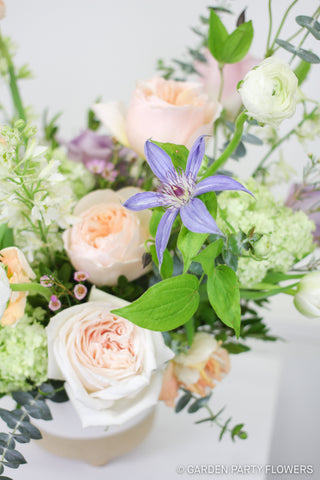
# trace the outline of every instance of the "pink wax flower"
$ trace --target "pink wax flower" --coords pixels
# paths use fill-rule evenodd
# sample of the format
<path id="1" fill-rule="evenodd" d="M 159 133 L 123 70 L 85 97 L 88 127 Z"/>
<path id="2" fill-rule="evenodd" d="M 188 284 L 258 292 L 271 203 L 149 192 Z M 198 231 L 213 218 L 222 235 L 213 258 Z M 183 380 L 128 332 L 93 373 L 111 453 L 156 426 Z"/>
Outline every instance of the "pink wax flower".
<path id="1" fill-rule="evenodd" d="M 74 288 L 74 293 L 77 300 L 81 300 L 86 297 L 87 292 L 87 288 L 86 286 L 81 284 L 77 284 Z"/>
<path id="2" fill-rule="evenodd" d="M 74 274 L 74 280 L 79 282 L 83 282 L 87 280 L 89 277 L 89 276 L 88 272 L 84 271 L 76 271 Z"/>
<path id="3" fill-rule="evenodd" d="M 49 304 L 49 309 L 52 311 L 56 311 L 60 309 L 61 307 L 61 303 L 57 296 L 56 295 L 52 295 Z"/>
<path id="4" fill-rule="evenodd" d="M 50 275 L 45 275 L 40 278 L 40 284 L 48 288 L 52 287 L 54 280 L 52 276 Z"/>
<path id="5" fill-rule="evenodd" d="M 315 242 L 320 246 L 320 190 L 315 190 L 312 185 L 304 185 L 294 184 L 291 188 L 289 195 L 285 204 L 296 211 L 301 210 L 305 212 L 309 217 L 309 218 L 315 222 L 316 228 L 313 234 Z"/>
<path id="6" fill-rule="evenodd" d="M 237 113 L 241 105 L 241 98 L 237 91 L 237 84 L 245 77 L 246 73 L 259 63 L 261 61 L 248 54 L 244 59 L 237 63 L 225 65 L 223 71 L 224 82 L 221 100 L 223 106 L 233 117 Z M 212 56 L 208 49 L 203 52 L 206 62 L 195 61 L 195 65 L 194 66 L 199 75 L 199 80 L 203 85 L 204 89 L 212 100 L 217 101 L 220 87 L 220 74 L 217 60 Z"/>

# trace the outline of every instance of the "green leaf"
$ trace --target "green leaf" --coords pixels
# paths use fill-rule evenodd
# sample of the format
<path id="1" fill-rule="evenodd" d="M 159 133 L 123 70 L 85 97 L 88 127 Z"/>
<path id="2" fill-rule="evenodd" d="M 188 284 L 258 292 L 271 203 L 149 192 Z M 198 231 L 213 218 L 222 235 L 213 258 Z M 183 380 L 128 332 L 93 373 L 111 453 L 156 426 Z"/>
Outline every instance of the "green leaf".
<path id="1" fill-rule="evenodd" d="M 9 449 L 14 449 L 15 447 L 15 443 L 14 438 L 10 435 L 6 433 L 0 433 L 0 446 L 5 447 Z"/>
<path id="2" fill-rule="evenodd" d="M 298 49 L 296 53 L 297 56 L 303 60 L 311 64 L 316 64 L 320 63 L 320 59 L 317 55 L 310 51 L 308 51 L 304 49 Z"/>
<path id="3" fill-rule="evenodd" d="M 248 21 L 250 22 L 243 23 L 235 30 L 228 36 L 223 47 L 222 56 L 222 62 L 230 64 L 236 63 L 243 59 L 248 52 L 252 42 L 254 33 L 253 30 L 252 21 Z"/>
<path id="4" fill-rule="evenodd" d="M 208 276 L 207 285 L 208 296 L 210 303 L 221 321 L 226 325 L 234 329 L 237 337 L 239 339 L 240 331 L 241 316 L 240 301 L 240 295 L 237 277 L 235 272 L 229 267 L 225 265 L 221 265 L 215 268 L 212 275 Z"/>
<path id="5" fill-rule="evenodd" d="M 181 396 L 177 403 L 175 407 L 175 412 L 178 413 L 184 409 L 187 404 L 188 404 L 192 397 L 190 393 L 188 392 Z"/>
<path id="6" fill-rule="evenodd" d="M 224 348 L 231 354 L 239 354 L 250 350 L 250 347 L 247 346 L 243 344 L 239 343 L 228 342 L 223 344 L 223 348 Z"/>
<path id="7" fill-rule="evenodd" d="M 181 253 L 182 253 L 184 264 L 183 272 L 186 273 L 189 268 L 193 258 L 199 251 L 209 234 L 205 234 L 190 232 L 186 227 L 182 226 L 177 241 L 177 246 Z"/>
<path id="8" fill-rule="evenodd" d="M 215 59 L 219 62 L 224 62 L 223 55 L 223 50 L 228 37 L 229 37 L 228 33 L 224 25 L 218 15 L 211 8 L 209 24 L 208 43 L 208 47 L 211 53 Z"/>
<path id="9" fill-rule="evenodd" d="M 41 439 L 42 437 L 41 433 L 38 428 L 37 428 L 33 425 L 30 423 L 26 421 L 23 421 L 18 427 L 18 429 L 21 433 L 29 436 L 30 438 L 35 439 Z"/>
<path id="10" fill-rule="evenodd" d="M 295 46 L 288 42 L 280 39 L 276 39 L 276 42 L 278 45 L 291 53 L 297 54 L 297 50 Z"/>
<path id="11" fill-rule="evenodd" d="M 267 290 L 249 290 L 241 289 L 240 292 L 241 298 L 245 299 L 250 300 L 250 299 L 255 300 L 266 298 L 276 295 L 279 293 L 286 293 L 287 291 L 292 289 L 296 284 L 290 285 L 291 286 L 281 287 L 277 287 Z"/>
<path id="12" fill-rule="evenodd" d="M 155 209 L 152 214 L 151 219 L 149 225 L 149 230 L 152 237 L 155 238 L 157 232 L 158 226 L 162 217 L 165 212 L 162 208 L 162 210 Z"/>
<path id="13" fill-rule="evenodd" d="M 163 143 L 152 140 L 152 144 L 153 143 L 161 147 L 170 157 L 175 168 L 178 170 L 180 169 L 185 170 L 186 166 L 187 160 L 189 153 L 188 149 L 183 145 L 178 145 L 170 143 Z"/>
<path id="14" fill-rule="evenodd" d="M 221 441 L 227 429 L 228 425 L 230 422 L 231 420 L 231 416 L 225 423 L 222 429 L 219 437 L 219 441 Z"/>
<path id="15" fill-rule="evenodd" d="M 164 279 L 172 277 L 173 273 L 173 259 L 168 250 L 166 248 L 163 254 L 163 261 L 162 263 L 160 272 L 162 279 Z M 156 247 L 153 243 L 151 246 L 150 244 L 150 252 L 152 256 L 153 261 L 157 266 L 159 269 L 159 263 L 156 251 Z"/>
<path id="16" fill-rule="evenodd" d="M 312 17 L 308 16 L 301 15 L 296 17 L 296 22 L 301 26 L 307 28 L 310 33 L 318 40 L 320 40 L 320 23 L 317 21 Z"/>
<path id="17" fill-rule="evenodd" d="M 24 405 L 33 401 L 33 397 L 30 393 L 26 392 L 18 391 L 20 392 L 12 392 L 12 396 L 13 398 L 18 404 L 23 406 Z"/>
<path id="18" fill-rule="evenodd" d="M 263 283 L 272 284 L 276 284 L 280 282 L 281 281 L 297 279 L 303 278 L 305 274 L 287 274 L 279 272 L 270 272 L 263 278 Z"/>
<path id="19" fill-rule="evenodd" d="M 211 276 L 215 267 L 215 260 L 217 256 L 221 253 L 223 246 L 223 240 L 219 239 L 214 242 L 207 247 L 203 250 L 195 257 L 192 260 L 200 263 L 205 273 L 209 276 Z"/>
<path id="20" fill-rule="evenodd" d="M 298 85 L 300 86 L 305 80 L 311 68 L 311 64 L 302 60 L 300 62 L 294 71 L 295 74 L 298 79 Z"/>
<path id="21" fill-rule="evenodd" d="M 234 436 L 238 436 L 238 435 L 241 431 L 244 426 L 243 422 L 242 424 L 238 424 L 232 428 L 231 432 L 231 436 L 234 441 Z"/>
<path id="22" fill-rule="evenodd" d="M 11 462 L 19 464 L 23 464 L 27 463 L 24 457 L 21 453 L 16 450 L 6 450 L 4 454 L 5 459 L 9 462 Z M 3 453 L 3 450 L 0 446 L 0 452 Z"/>
<path id="23" fill-rule="evenodd" d="M 13 229 L 8 227 L 7 224 L 3 224 L 1 225 L 0 226 L 0 249 L 6 248 L 9 247 L 14 246 Z"/>
<path id="24" fill-rule="evenodd" d="M 194 275 L 184 274 L 164 280 L 154 285 L 133 303 L 120 309 L 113 310 L 112 313 L 122 316 L 138 326 L 151 330 L 160 331 L 166 331 L 174 329 L 184 324 L 193 316 L 197 309 L 199 304 L 199 295 L 198 291 L 199 285 L 198 279 Z"/>

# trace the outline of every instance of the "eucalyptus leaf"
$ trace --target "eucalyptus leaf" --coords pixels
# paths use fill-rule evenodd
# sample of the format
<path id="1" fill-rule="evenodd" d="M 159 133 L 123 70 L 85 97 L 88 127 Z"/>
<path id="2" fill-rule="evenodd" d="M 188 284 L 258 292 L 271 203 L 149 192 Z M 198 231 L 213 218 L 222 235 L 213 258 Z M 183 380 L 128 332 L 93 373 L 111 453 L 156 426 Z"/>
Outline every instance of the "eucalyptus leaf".
<path id="1" fill-rule="evenodd" d="M 19 391 L 17 392 L 13 392 L 12 395 L 13 398 L 18 404 L 23 406 L 24 405 L 33 401 L 34 400 L 32 395 L 30 393 L 26 392 Z"/>
<path id="2" fill-rule="evenodd" d="M 13 438 L 19 443 L 29 443 L 30 441 L 30 437 L 28 435 L 22 434 L 13 434 Z"/>
<path id="3" fill-rule="evenodd" d="M 250 133 L 247 133 L 242 135 L 242 141 L 251 144 L 256 145 L 258 146 L 263 145 L 263 141 L 258 137 Z"/>
<path id="4" fill-rule="evenodd" d="M 42 400 L 37 400 L 32 404 L 28 404 L 24 405 L 24 407 L 27 411 L 30 416 L 37 419 L 50 420 L 52 420 L 52 416 L 50 411 L 48 407 L 44 401 Z"/>
<path id="5" fill-rule="evenodd" d="M 276 39 L 276 43 L 283 48 L 288 51 L 295 54 L 297 53 L 297 50 L 295 46 L 288 42 L 280 39 Z"/>
<path id="6" fill-rule="evenodd" d="M 193 316 L 197 309 L 199 304 L 199 292 L 198 294 L 199 283 L 198 279 L 194 275 L 184 274 L 164 280 L 154 285 L 133 303 L 120 309 L 113 310 L 112 313 L 122 316 L 138 326 L 151 330 L 160 331 L 166 331 L 174 329 L 184 324 Z"/>
<path id="7" fill-rule="evenodd" d="M 210 393 L 210 394 L 204 397 L 201 397 L 199 398 L 189 406 L 188 411 L 188 413 L 194 413 L 196 412 L 205 405 L 207 404 L 211 397 L 212 393 Z"/>
<path id="8" fill-rule="evenodd" d="M 4 454 L 6 461 L 15 463 L 19 464 L 23 464 L 27 463 L 24 457 L 21 453 L 16 450 L 6 450 Z M 1 452 L 1 448 L 0 450 Z"/>
<path id="9" fill-rule="evenodd" d="M 175 412 L 178 413 L 184 409 L 191 399 L 192 397 L 190 393 L 188 392 L 181 396 L 177 403 L 175 407 Z"/>
<path id="10" fill-rule="evenodd" d="M 320 23 L 313 18 L 313 17 L 302 15 L 296 17 L 296 22 L 301 26 L 307 28 L 312 35 L 318 40 L 320 40 Z"/>
<path id="11" fill-rule="evenodd" d="M 240 335 L 241 312 L 240 305 L 240 295 L 237 277 L 235 272 L 229 267 L 225 265 L 219 265 L 214 271 L 212 275 L 208 276 L 207 285 L 208 296 L 210 303 L 221 321 L 226 325 L 234 329 L 237 337 Z"/>
<path id="12" fill-rule="evenodd" d="M 24 413 L 20 410 L 9 411 L 4 409 L 0 408 L 0 418 L 7 424 L 9 428 L 15 428 L 15 427 L 22 417 Z"/>
<path id="13" fill-rule="evenodd" d="M 24 421 L 18 426 L 18 430 L 23 434 L 28 435 L 33 439 L 41 439 L 42 437 L 41 433 L 38 428 L 37 428 L 29 422 Z"/>
<path id="14" fill-rule="evenodd" d="M 6 433 L 0 433 L 0 446 L 3 447 L 10 449 L 14 449 L 15 447 L 15 443 L 14 438 L 10 435 Z"/>
<path id="15" fill-rule="evenodd" d="M 297 56 L 306 62 L 310 63 L 311 64 L 316 64 L 320 63 L 320 57 L 313 53 L 313 52 L 302 49 L 298 49 L 296 53 Z"/>

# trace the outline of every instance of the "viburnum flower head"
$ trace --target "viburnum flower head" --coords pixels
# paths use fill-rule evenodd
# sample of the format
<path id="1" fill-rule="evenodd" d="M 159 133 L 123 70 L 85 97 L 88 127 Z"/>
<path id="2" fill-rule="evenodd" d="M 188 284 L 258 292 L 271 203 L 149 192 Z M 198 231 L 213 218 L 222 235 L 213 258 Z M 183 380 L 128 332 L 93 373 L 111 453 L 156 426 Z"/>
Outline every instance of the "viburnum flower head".
<path id="1" fill-rule="evenodd" d="M 171 158 L 162 148 L 148 140 L 145 144 L 145 155 L 148 163 L 154 174 L 159 178 L 161 185 L 158 192 L 146 192 L 138 193 L 125 202 L 124 206 L 130 210 L 137 211 L 161 206 L 167 208 L 159 224 L 156 236 L 156 249 L 160 266 L 163 259 L 163 254 L 168 242 L 172 226 L 179 212 L 183 224 L 191 231 L 197 233 L 210 233 L 223 235 L 203 202 L 197 196 L 212 191 L 235 190 L 241 190 L 251 194 L 245 187 L 235 180 L 227 176 L 222 175 L 210 176 L 196 184 L 197 175 L 205 153 L 205 136 L 200 136 L 193 145 L 189 153 L 185 171 L 178 171 L 174 168 Z"/>

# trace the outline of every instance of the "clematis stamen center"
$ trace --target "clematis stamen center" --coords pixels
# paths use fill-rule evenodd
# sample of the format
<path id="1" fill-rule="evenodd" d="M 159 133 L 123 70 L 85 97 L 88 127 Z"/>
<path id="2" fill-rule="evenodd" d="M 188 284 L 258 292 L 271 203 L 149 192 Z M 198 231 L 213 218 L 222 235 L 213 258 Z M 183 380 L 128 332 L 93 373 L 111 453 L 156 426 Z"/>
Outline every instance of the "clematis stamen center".
<path id="1" fill-rule="evenodd" d="M 172 175 L 168 179 L 167 183 L 163 183 L 161 187 L 161 193 L 163 205 L 172 207 L 176 208 L 180 208 L 188 202 L 193 196 L 195 187 L 195 183 L 194 179 L 190 176 L 184 175 L 186 173 L 183 172 Z"/>

